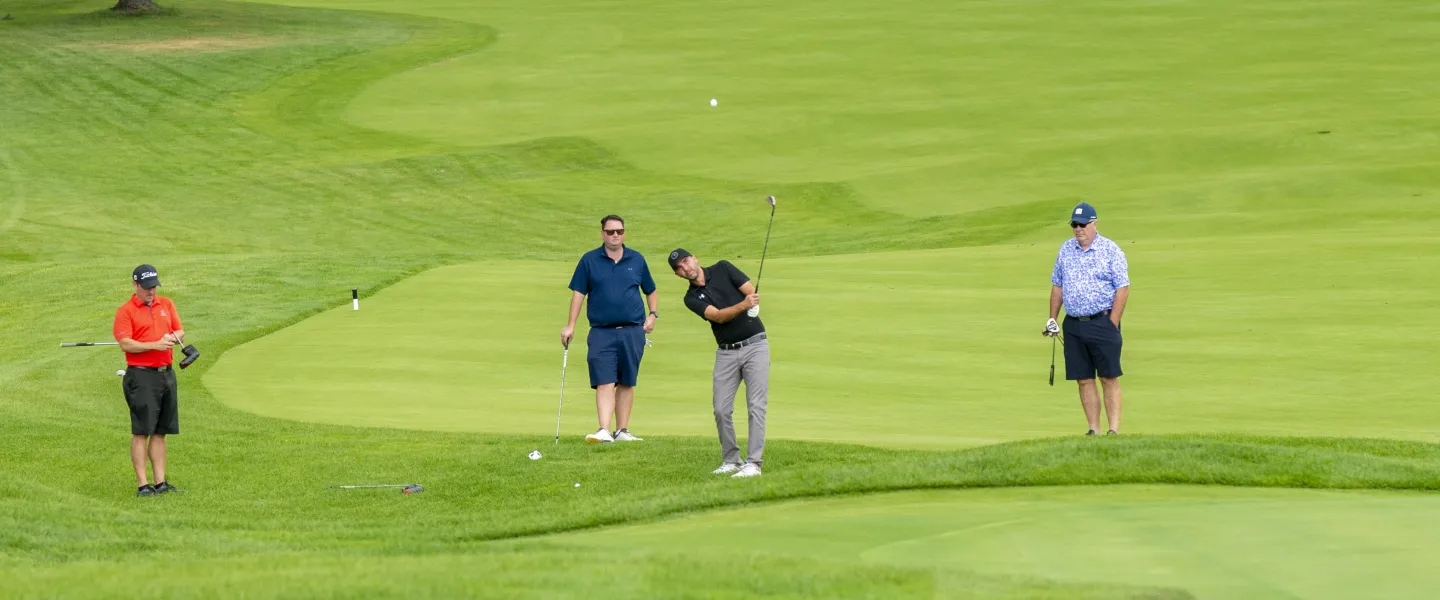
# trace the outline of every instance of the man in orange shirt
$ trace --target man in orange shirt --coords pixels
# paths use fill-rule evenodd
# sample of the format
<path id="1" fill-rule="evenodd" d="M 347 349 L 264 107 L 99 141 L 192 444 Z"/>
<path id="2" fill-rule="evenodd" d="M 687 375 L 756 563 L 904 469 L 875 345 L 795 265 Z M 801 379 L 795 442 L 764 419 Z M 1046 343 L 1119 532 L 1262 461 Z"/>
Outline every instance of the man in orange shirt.
<path id="1" fill-rule="evenodd" d="M 181 342 L 185 333 L 172 300 L 156 295 L 160 283 L 156 269 L 150 265 L 141 265 L 133 271 L 134 296 L 117 309 L 113 331 L 114 337 L 126 354 L 127 368 L 122 385 L 132 422 L 131 458 L 139 486 L 136 496 L 148 496 L 175 491 L 166 479 L 165 467 L 166 451 L 166 435 L 179 433 L 177 383 L 172 365 L 173 347 Z M 148 453 L 156 484 L 151 485 L 147 479 L 146 458 Z"/>

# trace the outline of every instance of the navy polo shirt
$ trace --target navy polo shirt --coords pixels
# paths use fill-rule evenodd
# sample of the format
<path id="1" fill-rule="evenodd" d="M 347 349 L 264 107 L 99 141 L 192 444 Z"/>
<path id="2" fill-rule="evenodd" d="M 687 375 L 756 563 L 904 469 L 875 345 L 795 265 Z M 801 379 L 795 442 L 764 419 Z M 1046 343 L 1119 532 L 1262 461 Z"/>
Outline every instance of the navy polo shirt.
<path id="1" fill-rule="evenodd" d="M 635 293 L 637 288 L 646 295 L 656 292 L 656 285 L 649 271 L 645 258 L 638 252 L 625 247 L 619 262 L 611 260 L 602 246 L 583 255 L 578 263 L 569 285 L 570 289 L 588 296 L 587 316 L 592 328 L 599 327 L 642 324 L 647 314 L 642 296 Z"/>

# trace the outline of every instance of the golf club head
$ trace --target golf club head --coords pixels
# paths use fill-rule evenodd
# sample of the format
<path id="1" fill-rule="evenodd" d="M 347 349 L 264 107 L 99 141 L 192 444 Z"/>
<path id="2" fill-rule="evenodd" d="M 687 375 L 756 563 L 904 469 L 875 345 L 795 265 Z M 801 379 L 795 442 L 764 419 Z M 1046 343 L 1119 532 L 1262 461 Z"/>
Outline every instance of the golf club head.
<path id="1" fill-rule="evenodd" d="M 771 195 L 773 196 L 767 196 L 766 200 L 768 204 L 775 208 L 776 204 L 776 200 L 775 196 Z"/>
<path id="2" fill-rule="evenodd" d="M 185 358 L 179 363 L 180 369 L 185 369 L 199 358 L 200 352 L 192 345 L 186 345 L 181 351 Z"/>
<path id="3" fill-rule="evenodd" d="M 425 491 L 424 490 L 423 486 L 419 484 L 412 484 L 406 486 L 402 489 L 402 493 L 408 495 L 417 493 Z"/>

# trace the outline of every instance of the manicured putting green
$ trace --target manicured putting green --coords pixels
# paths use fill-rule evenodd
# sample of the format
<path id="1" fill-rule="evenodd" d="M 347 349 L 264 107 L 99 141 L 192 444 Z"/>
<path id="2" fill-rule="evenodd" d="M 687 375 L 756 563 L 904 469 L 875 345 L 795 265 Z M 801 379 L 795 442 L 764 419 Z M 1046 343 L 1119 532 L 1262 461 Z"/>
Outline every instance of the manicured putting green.
<path id="1" fill-rule="evenodd" d="M 1435 440 L 1440 422 L 1424 391 L 1440 387 L 1440 375 L 1427 367 L 1434 339 L 1415 340 L 1407 315 L 1419 313 L 1428 302 L 1420 272 L 1440 270 L 1435 256 L 1412 258 L 1405 272 L 1367 271 L 1365 266 L 1421 243 L 1423 226 L 1395 225 L 1387 240 L 1367 237 L 1320 234 L 1197 239 L 1180 245 L 1121 221 L 1115 225 L 1130 253 L 1135 290 L 1126 322 L 1127 429 L 1147 433 L 1202 432 L 1389 437 Z M 1084 432 L 1073 383 L 1046 384 L 1052 343 L 1040 337 L 1056 238 L 1043 243 L 962 249 L 775 260 L 766 265 L 763 317 L 772 334 L 773 367 L 769 425 L 773 437 L 834 440 L 889 446 L 959 446 Z M 318 422 L 420 429 L 553 435 L 561 362 L 558 332 L 563 323 L 572 263 L 491 261 L 432 270 L 365 299 L 359 312 L 350 311 L 347 288 L 335 290 L 341 307 L 230 351 L 206 376 L 206 383 L 224 402 L 259 414 Z M 709 376 L 714 350 L 708 327 L 679 304 L 682 281 L 664 271 L 663 250 L 642 247 L 660 286 L 662 317 L 644 363 L 632 429 L 642 435 L 713 435 Z M 574 437 L 594 429 L 593 394 L 588 388 L 583 342 L 570 351 L 564 433 Z M 1336 332 L 1364 354 L 1335 355 Z M 1331 272 L 1346 272 L 1345 280 L 1316 287 Z M 1366 408 L 1362 419 L 1354 407 L 1361 398 Z"/>
<path id="2" fill-rule="evenodd" d="M 1431 598 L 1440 586 L 1440 573 L 1433 568 L 1440 556 L 1433 542 L 1440 533 L 1440 497 L 1430 494 L 1218 488 L 1179 486 L 1119 486 L 910 492 L 785 503 L 691 516 L 657 523 L 554 536 L 553 543 L 578 546 L 607 545 L 649 548 L 657 552 L 705 549 L 709 552 L 811 557 L 874 564 L 960 568 L 982 573 L 1034 576 L 1069 582 L 1105 582 L 1183 588 L 1203 599 L 1268 599 Z"/>

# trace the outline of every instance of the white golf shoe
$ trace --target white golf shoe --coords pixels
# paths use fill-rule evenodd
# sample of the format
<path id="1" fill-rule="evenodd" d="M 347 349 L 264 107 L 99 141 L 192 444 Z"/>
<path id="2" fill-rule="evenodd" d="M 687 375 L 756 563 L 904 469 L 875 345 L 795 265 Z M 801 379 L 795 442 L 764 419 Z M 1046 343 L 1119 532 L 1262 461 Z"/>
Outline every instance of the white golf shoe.
<path id="1" fill-rule="evenodd" d="M 760 466 L 753 463 L 747 463 L 739 468 L 731 477 L 739 478 L 760 476 L 762 473 Z"/>
<path id="2" fill-rule="evenodd" d="M 588 444 L 595 444 L 610 443 L 616 441 L 609 431 L 602 427 L 595 432 L 586 436 L 585 439 Z"/>
<path id="3" fill-rule="evenodd" d="M 633 435 L 629 432 L 628 429 L 622 429 L 616 432 L 614 436 L 614 441 L 621 442 L 636 442 L 643 441 L 643 439 Z"/>
<path id="4" fill-rule="evenodd" d="M 742 465 L 733 463 L 725 463 L 711 472 L 712 474 L 721 475 L 733 473 L 742 469 Z"/>

